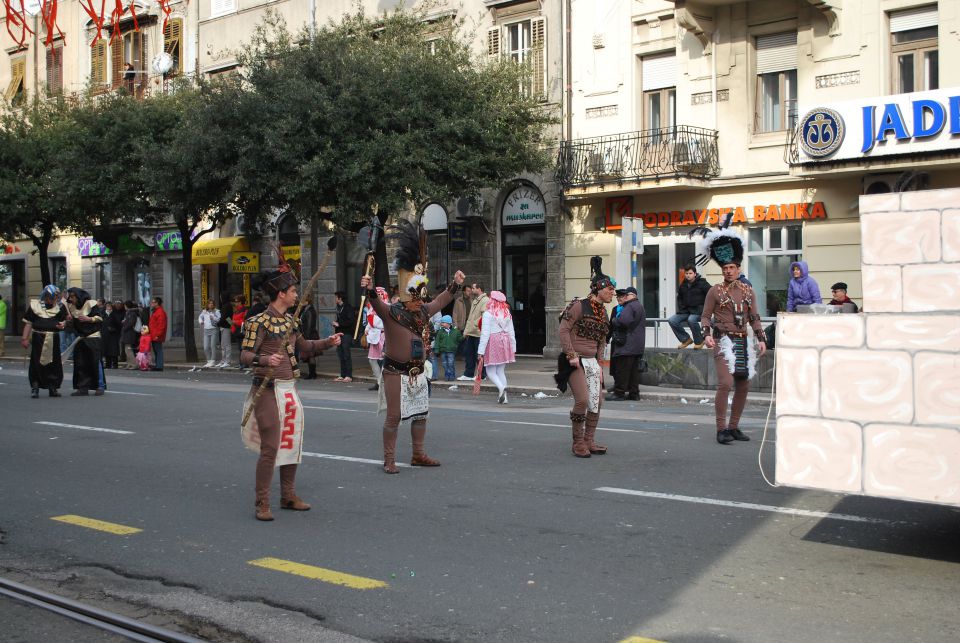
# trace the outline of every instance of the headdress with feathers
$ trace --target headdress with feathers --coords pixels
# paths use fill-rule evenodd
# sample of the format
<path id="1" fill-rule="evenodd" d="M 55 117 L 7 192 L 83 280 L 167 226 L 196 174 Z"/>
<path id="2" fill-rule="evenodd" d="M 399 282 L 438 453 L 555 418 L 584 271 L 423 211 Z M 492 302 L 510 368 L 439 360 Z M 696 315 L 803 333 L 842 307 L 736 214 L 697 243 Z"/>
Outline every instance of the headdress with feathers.
<path id="1" fill-rule="evenodd" d="M 599 256 L 593 256 L 590 260 L 591 275 L 590 282 L 590 286 L 591 292 L 597 292 L 605 288 L 612 286 L 616 286 L 615 280 L 602 272 L 602 258 Z"/>
<path id="2" fill-rule="evenodd" d="M 278 243 L 275 248 L 278 259 L 278 265 L 276 269 L 265 273 L 262 277 L 260 285 L 260 289 L 272 299 L 277 294 L 296 284 L 299 280 L 297 274 L 286 261 L 283 255 L 282 246 Z"/>
<path id="3" fill-rule="evenodd" d="M 426 236 L 422 227 L 402 218 L 396 225 L 391 228 L 395 231 L 387 237 L 397 243 L 397 250 L 395 255 L 394 266 L 398 274 L 399 294 L 401 301 L 409 301 L 413 299 L 422 299 L 427 296 L 427 283 L 426 272 L 427 268 L 426 243 Z"/>
<path id="4" fill-rule="evenodd" d="M 733 215 L 729 213 L 715 230 L 705 226 L 699 226 L 690 231 L 690 239 L 697 235 L 702 237 L 697 243 L 697 254 L 695 258 L 697 266 L 705 265 L 711 259 L 721 266 L 732 263 L 741 266 L 744 256 L 744 241 L 741 236 L 729 228 Z"/>

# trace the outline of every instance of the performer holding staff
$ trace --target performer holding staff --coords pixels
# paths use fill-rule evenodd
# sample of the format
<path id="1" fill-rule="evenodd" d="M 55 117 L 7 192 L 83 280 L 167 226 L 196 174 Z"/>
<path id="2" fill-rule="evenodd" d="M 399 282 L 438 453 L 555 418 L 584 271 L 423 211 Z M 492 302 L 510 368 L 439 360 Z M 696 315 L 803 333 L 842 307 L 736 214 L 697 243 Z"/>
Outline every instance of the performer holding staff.
<path id="1" fill-rule="evenodd" d="M 440 462 L 428 456 L 424 449 L 427 416 L 429 411 L 428 389 L 424 366 L 429 357 L 430 316 L 449 304 L 465 279 L 464 273 L 457 271 L 453 282 L 429 304 L 422 302 L 427 293 L 427 264 L 425 235 L 420 227 L 401 219 L 398 233 L 392 237 L 399 242 L 396 259 L 400 289 L 400 302 L 390 305 L 381 300 L 374 290 L 371 276 L 363 275 L 360 284 L 377 315 L 382 319 L 386 336 L 380 393 L 381 408 L 387 408 L 383 428 L 384 472 L 390 474 L 400 473 L 395 462 L 395 449 L 400 421 L 411 420 L 412 453 L 411 466 L 439 466 Z"/>
<path id="2" fill-rule="evenodd" d="M 308 358 L 326 349 L 340 345 L 341 333 L 323 339 L 306 340 L 299 330 L 298 316 L 286 312 L 297 303 L 297 277 L 283 260 L 281 255 L 281 263 L 278 269 L 265 275 L 260 288 L 271 300 L 265 311 L 248 319 L 241 347 L 240 363 L 253 369 L 253 385 L 244 405 L 242 436 L 246 447 L 260 453 L 256 468 L 256 520 L 269 521 L 274 519 L 270 506 L 269 496 L 274 467 L 280 466 L 281 508 L 296 511 L 307 511 L 312 507 L 298 497 L 295 490 L 295 474 L 301 458 L 303 431 L 303 408 L 294 385 L 300 374 L 295 348 L 302 358 Z"/>

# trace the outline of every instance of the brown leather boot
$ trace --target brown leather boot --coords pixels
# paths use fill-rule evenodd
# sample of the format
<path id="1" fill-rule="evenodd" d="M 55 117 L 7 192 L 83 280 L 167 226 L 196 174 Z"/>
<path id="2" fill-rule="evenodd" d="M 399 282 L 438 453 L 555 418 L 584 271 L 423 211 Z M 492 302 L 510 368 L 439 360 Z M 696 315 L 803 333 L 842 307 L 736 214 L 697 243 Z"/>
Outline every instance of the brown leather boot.
<path id="1" fill-rule="evenodd" d="M 590 453 L 594 455 L 603 455 L 608 451 L 606 446 L 595 443 L 594 438 L 599 420 L 599 413 L 594 413 L 588 412 L 586 416 L 585 429 L 585 442 Z"/>
<path id="2" fill-rule="evenodd" d="M 383 469 L 386 474 L 398 474 L 399 470 L 395 462 L 395 450 L 397 438 L 397 429 L 388 429 L 384 426 L 383 433 L 383 440 L 384 460 Z"/>
<path id="3" fill-rule="evenodd" d="M 293 495 L 289 497 L 281 498 L 281 509 L 297 511 L 308 511 L 311 509 L 311 505 L 305 502 L 296 495 Z"/>
<path id="4" fill-rule="evenodd" d="M 572 452 L 576 457 L 585 458 L 592 457 L 585 438 L 585 429 L 586 415 L 579 415 L 571 412 L 570 416 L 572 423 L 573 441 Z"/>
<path id="5" fill-rule="evenodd" d="M 270 505 L 268 500 L 261 499 L 256 501 L 255 510 L 255 516 L 257 520 L 264 521 L 273 521 L 274 517 L 271 511 Z"/>
<path id="6" fill-rule="evenodd" d="M 440 462 L 426 455 L 424 448 L 426 425 L 425 420 L 417 420 L 411 424 L 411 433 L 413 449 L 413 453 L 411 461 L 411 466 L 435 467 L 440 466 Z"/>

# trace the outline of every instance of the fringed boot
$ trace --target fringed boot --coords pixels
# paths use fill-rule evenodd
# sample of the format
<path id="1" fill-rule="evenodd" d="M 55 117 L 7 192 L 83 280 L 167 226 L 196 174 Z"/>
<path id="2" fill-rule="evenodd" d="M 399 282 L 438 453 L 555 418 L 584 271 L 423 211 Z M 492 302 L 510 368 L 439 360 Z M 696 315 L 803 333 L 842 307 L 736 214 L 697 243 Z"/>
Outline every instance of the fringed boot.
<path id="1" fill-rule="evenodd" d="M 572 423 L 573 441 L 572 452 L 576 457 L 585 458 L 592 457 L 586 441 L 585 434 L 585 424 L 587 417 L 586 415 L 578 414 L 571 412 L 570 417 Z"/>

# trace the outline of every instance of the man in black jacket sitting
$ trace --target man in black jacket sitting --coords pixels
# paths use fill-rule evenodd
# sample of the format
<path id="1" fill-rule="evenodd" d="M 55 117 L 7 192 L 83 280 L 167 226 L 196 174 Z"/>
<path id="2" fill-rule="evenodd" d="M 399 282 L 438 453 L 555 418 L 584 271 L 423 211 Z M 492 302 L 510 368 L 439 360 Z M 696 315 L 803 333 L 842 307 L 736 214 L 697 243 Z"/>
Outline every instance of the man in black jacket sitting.
<path id="1" fill-rule="evenodd" d="M 680 343 L 678 348 L 682 349 L 694 344 L 694 348 L 702 348 L 704 340 L 699 322 L 703 309 L 704 302 L 711 285 L 698 273 L 694 264 L 689 263 L 684 266 L 684 280 L 679 286 L 677 292 L 677 313 L 668 318 L 668 323 Z M 688 324 L 693 335 L 693 339 L 682 327 L 684 323 Z"/>

